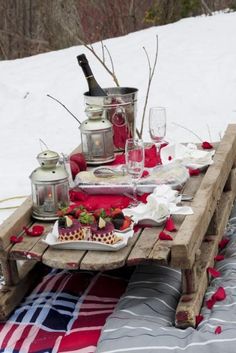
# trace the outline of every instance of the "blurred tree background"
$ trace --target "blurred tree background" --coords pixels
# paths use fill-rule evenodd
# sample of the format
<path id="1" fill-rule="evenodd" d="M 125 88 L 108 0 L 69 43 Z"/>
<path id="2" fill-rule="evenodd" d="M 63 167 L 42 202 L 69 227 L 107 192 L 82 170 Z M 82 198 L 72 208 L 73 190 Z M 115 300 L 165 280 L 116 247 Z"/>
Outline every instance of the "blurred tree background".
<path id="1" fill-rule="evenodd" d="M 19 58 L 49 51 L 56 50 L 83 43 L 91 43 L 112 37 L 120 36 L 132 32 L 155 25 L 161 25 L 176 21 L 184 17 L 194 16 L 202 14 L 211 15 L 212 11 L 228 8 L 236 11 L 236 0 L 0 0 L 0 60 Z"/>

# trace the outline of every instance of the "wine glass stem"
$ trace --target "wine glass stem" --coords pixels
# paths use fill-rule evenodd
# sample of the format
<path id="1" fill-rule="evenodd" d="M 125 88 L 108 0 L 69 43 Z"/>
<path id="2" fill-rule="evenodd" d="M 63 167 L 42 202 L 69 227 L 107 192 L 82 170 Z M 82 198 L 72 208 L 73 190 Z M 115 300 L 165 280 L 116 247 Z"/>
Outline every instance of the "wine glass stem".
<path id="1" fill-rule="evenodd" d="M 158 163 L 159 164 L 161 164 L 160 149 L 161 151 L 161 143 L 155 143 L 157 156 L 158 158 L 157 157 Z"/>
<path id="2" fill-rule="evenodd" d="M 137 192 L 137 184 L 136 180 L 133 179 L 132 183 L 133 185 L 133 203 L 132 201 L 133 206 L 134 206 L 138 205 Z"/>

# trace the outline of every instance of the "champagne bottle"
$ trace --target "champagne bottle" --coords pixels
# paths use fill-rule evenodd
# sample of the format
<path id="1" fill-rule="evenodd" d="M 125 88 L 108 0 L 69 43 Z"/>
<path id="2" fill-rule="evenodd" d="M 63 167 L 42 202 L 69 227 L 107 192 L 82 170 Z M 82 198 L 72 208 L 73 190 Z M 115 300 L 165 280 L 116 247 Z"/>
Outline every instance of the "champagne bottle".
<path id="1" fill-rule="evenodd" d="M 77 57 L 78 62 L 82 69 L 87 81 L 89 89 L 89 92 L 91 96 L 107 96 L 106 92 L 101 88 L 95 79 L 85 54 L 82 54 L 78 56 Z"/>

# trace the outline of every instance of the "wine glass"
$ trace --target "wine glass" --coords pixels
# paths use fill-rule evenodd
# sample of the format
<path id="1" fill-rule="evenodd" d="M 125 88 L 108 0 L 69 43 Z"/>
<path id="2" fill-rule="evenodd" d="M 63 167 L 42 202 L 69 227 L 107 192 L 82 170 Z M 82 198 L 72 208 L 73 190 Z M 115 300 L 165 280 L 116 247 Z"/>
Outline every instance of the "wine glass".
<path id="1" fill-rule="evenodd" d="M 133 199 L 132 206 L 137 206 L 139 202 L 138 203 L 137 196 L 137 182 L 141 177 L 143 172 L 144 166 L 144 145 L 142 140 L 140 139 L 134 138 L 130 138 L 126 140 L 125 151 L 126 166 L 128 174 L 130 175 L 132 179 L 133 191 Z"/>
<path id="2" fill-rule="evenodd" d="M 166 108 L 164 107 L 151 107 L 149 111 L 149 130 L 150 136 L 152 140 L 155 143 L 157 150 L 158 155 L 160 152 L 160 147 L 166 134 Z"/>

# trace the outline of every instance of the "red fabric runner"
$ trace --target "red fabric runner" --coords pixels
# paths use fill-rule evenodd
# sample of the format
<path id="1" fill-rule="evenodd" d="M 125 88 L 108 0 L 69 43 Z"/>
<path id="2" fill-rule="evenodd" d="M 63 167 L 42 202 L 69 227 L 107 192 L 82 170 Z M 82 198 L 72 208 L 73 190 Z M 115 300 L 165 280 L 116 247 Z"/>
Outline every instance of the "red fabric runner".
<path id="1" fill-rule="evenodd" d="M 111 208 L 118 208 L 122 209 L 128 207 L 131 202 L 132 202 L 132 198 L 129 197 L 124 195 L 115 195 L 117 194 L 111 195 L 106 195 L 102 194 L 94 195 L 87 194 L 81 191 L 75 190 L 71 190 L 70 193 L 70 198 L 71 202 L 73 202 L 74 207 L 79 206 L 83 206 L 89 211 L 93 211 L 100 208 L 108 209 Z M 146 199 L 149 194 L 138 195 L 138 199 L 143 202 L 146 203 Z"/>

